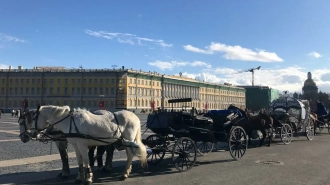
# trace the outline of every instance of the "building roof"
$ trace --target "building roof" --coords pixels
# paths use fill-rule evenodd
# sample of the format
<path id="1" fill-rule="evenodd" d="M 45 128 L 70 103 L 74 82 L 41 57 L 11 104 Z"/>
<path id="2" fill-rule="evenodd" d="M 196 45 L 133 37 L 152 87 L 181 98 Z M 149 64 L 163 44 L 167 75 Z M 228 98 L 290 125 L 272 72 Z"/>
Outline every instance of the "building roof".
<path id="1" fill-rule="evenodd" d="M 307 79 L 304 83 L 304 87 L 316 87 L 316 84 L 313 79 Z"/>

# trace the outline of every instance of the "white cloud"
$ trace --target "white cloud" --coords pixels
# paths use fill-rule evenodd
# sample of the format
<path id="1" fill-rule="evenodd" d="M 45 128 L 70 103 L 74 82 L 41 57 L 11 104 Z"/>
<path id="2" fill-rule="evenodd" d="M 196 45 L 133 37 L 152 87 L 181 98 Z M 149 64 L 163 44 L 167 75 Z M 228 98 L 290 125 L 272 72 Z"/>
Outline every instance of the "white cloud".
<path id="1" fill-rule="evenodd" d="M 107 32 L 105 31 L 96 31 L 88 30 L 88 29 L 84 32 L 92 36 L 103 38 L 111 40 L 115 39 L 119 42 L 121 43 L 125 43 L 133 45 L 137 44 L 138 45 L 145 45 L 145 43 L 152 43 L 158 45 L 162 47 L 171 47 L 174 45 L 172 44 L 165 43 L 165 41 L 163 40 L 151 39 L 149 38 L 139 37 L 136 35 L 128 33 Z"/>
<path id="2" fill-rule="evenodd" d="M 190 62 L 178 61 L 163 61 L 157 60 L 154 62 L 149 62 L 148 64 L 152 66 L 154 66 L 158 68 L 163 71 L 166 70 L 171 70 L 175 68 L 176 67 L 186 66 L 201 67 L 211 68 L 211 65 L 205 62 L 199 61 Z"/>
<path id="3" fill-rule="evenodd" d="M 0 41 L 3 42 L 18 42 L 25 43 L 26 41 L 22 39 L 20 39 L 16 37 L 11 36 L 3 34 L 4 33 L 0 33 Z"/>
<path id="4" fill-rule="evenodd" d="M 314 51 L 308 54 L 308 55 L 315 58 L 319 58 L 322 57 L 320 54 Z"/>
<path id="5" fill-rule="evenodd" d="M 280 69 L 276 68 L 272 69 L 261 69 L 255 72 L 254 80 L 255 80 L 254 84 L 257 85 L 268 86 L 272 88 L 280 90 L 281 93 L 286 90 L 292 93 L 297 92 L 301 93 L 302 89 L 304 83 L 307 78 L 307 71 L 304 69 L 297 66 L 293 66 Z M 230 83 L 234 85 L 252 85 L 252 76 L 251 72 L 241 72 L 237 69 L 225 68 L 216 68 L 214 69 L 205 69 L 200 72 L 195 73 L 191 73 L 183 72 L 182 76 L 184 76 L 202 81 L 221 84 L 226 83 Z M 330 69 L 323 69 L 321 70 L 311 70 L 312 77 L 317 85 L 321 91 L 326 92 L 330 92 L 330 83 L 329 79 L 330 73 Z"/>
<path id="6" fill-rule="evenodd" d="M 241 47 L 242 46 L 231 46 L 219 43 L 212 42 L 211 44 L 203 49 L 198 48 L 191 45 L 187 45 L 183 46 L 185 50 L 194 52 L 199 53 L 207 54 L 224 53 L 223 57 L 229 60 L 237 60 L 248 61 L 269 62 L 283 62 L 283 59 L 279 57 L 276 53 L 272 52 L 268 52 L 264 50 L 256 49 L 256 51 L 254 51 L 250 49 Z"/>

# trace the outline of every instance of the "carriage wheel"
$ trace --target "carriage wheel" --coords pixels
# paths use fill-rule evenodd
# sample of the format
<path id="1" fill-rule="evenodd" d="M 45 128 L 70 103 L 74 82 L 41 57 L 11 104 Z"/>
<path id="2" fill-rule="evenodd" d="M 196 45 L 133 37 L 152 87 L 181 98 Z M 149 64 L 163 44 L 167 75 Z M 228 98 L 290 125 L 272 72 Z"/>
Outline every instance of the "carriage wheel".
<path id="1" fill-rule="evenodd" d="M 292 127 L 288 124 L 283 124 L 281 129 L 280 131 L 281 141 L 285 144 L 290 144 L 292 140 L 293 134 Z"/>
<path id="2" fill-rule="evenodd" d="M 215 143 L 209 142 L 196 142 L 197 150 L 197 152 L 201 155 L 206 155 L 210 153 L 213 149 L 215 145 Z"/>
<path id="3" fill-rule="evenodd" d="M 308 118 L 307 122 L 305 126 L 306 126 L 305 133 L 306 131 L 306 136 L 308 140 L 313 140 L 314 136 L 314 131 L 315 127 L 314 129 L 314 124 L 311 118 Z"/>
<path id="4" fill-rule="evenodd" d="M 147 156 L 148 162 L 149 164 L 153 164 L 153 165 L 157 164 L 164 158 L 165 154 L 165 143 L 162 142 L 163 138 L 162 138 L 158 135 L 154 134 L 156 135 L 151 135 L 147 137 L 145 141 L 147 147 L 148 146 L 151 150 Z"/>
<path id="5" fill-rule="evenodd" d="M 231 156 L 236 160 L 237 160 L 241 159 L 244 155 L 246 151 L 248 146 L 248 142 L 246 133 L 243 128 L 239 126 L 235 126 L 235 127 L 231 129 L 230 135 L 228 143 Z"/>
<path id="6" fill-rule="evenodd" d="M 197 148 L 194 141 L 191 139 L 187 137 L 183 137 L 179 139 L 178 139 L 176 143 L 174 144 L 172 152 L 172 157 L 175 168 L 181 172 L 183 171 L 187 171 L 189 170 L 195 165 L 197 156 Z"/>

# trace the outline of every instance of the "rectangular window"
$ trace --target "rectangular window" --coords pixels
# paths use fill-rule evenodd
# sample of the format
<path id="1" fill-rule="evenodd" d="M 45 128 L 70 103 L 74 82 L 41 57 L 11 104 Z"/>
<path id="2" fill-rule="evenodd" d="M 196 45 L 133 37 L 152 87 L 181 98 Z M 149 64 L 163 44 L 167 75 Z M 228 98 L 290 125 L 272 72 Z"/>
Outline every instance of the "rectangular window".
<path id="1" fill-rule="evenodd" d="M 109 93 L 108 87 L 106 87 L 106 91 L 105 94 L 108 95 Z"/>
<path id="2" fill-rule="evenodd" d="M 25 83 L 24 82 L 24 79 L 21 79 L 21 84 Z"/>
<path id="3" fill-rule="evenodd" d="M 91 95 L 92 93 L 92 88 L 88 88 L 88 94 Z"/>
<path id="4" fill-rule="evenodd" d="M 69 88 L 65 87 L 64 92 L 65 95 L 69 94 L 68 93 L 68 89 Z M 65 105 L 67 105 L 66 103 Z"/>
<path id="5" fill-rule="evenodd" d="M 71 107 L 74 107 L 74 100 L 71 100 Z"/>
<path id="6" fill-rule="evenodd" d="M 52 85 L 53 83 L 53 79 L 51 79 L 49 80 Z"/>
<path id="7" fill-rule="evenodd" d="M 85 78 L 84 80 L 83 78 L 83 82 L 85 85 L 87 80 Z"/>
<path id="8" fill-rule="evenodd" d="M 100 95 L 103 95 L 103 88 L 101 86 L 99 90 L 100 91 Z"/>
<path id="9" fill-rule="evenodd" d="M 13 83 L 13 79 L 10 79 L 10 83 Z"/>
<path id="10" fill-rule="evenodd" d="M 100 83 L 102 84 L 103 83 L 103 79 L 100 79 Z"/>
<path id="11" fill-rule="evenodd" d="M 5 79 L 2 79 L 2 83 L 4 84 L 5 83 Z"/>
<path id="12" fill-rule="evenodd" d="M 91 84 L 92 83 L 92 79 L 89 79 L 89 83 Z"/>
<path id="13" fill-rule="evenodd" d="M 79 99 L 78 101 L 77 99 L 77 105 L 75 106 L 80 107 L 81 106 L 80 103 Z"/>
<path id="14" fill-rule="evenodd" d="M 40 84 L 40 79 L 37 79 L 37 83 Z"/>
<path id="15" fill-rule="evenodd" d="M 18 89 L 19 88 L 15 87 L 15 95 L 19 94 L 18 93 Z"/>
<path id="16" fill-rule="evenodd" d="M 50 87 L 50 95 L 53 95 L 53 89 L 54 88 Z"/>
<path id="17" fill-rule="evenodd" d="M 94 88 L 94 95 L 97 95 L 97 88 Z"/>
<path id="18" fill-rule="evenodd" d="M 15 79 L 15 83 L 18 84 L 18 79 Z"/>
<path id="19" fill-rule="evenodd" d="M 97 84 L 97 79 L 94 79 L 94 83 Z"/>
<path id="20" fill-rule="evenodd" d="M 52 105 L 53 104 L 52 100 L 49 100 L 49 104 Z"/>
<path id="21" fill-rule="evenodd" d="M 111 88 L 111 95 L 114 95 L 115 93 L 114 88 Z"/>
<path id="22" fill-rule="evenodd" d="M 69 83 L 68 82 L 68 79 L 65 79 L 65 84 Z M 65 103 L 65 105 L 66 105 L 66 104 Z"/>
<path id="23" fill-rule="evenodd" d="M 26 83 L 29 84 L 29 79 L 26 79 Z"/>
<path id="24" fill-rule="evenodd" d="M 83 93 L 85 96 L 86 92 L 86 88 L 83 88 Z"/>
<path id="25" fill-rule="evenodd" d="M 111 83 L 114 84 L 115 83 L 114 79 L 111 79 Z"/>
<path id="26" fill-rule="evenodd" d="M 36 83 L 35 82 L 35 79 L 32 79 L 32 84 Z"/>
<path id="27" fill-rule="evenodd" d="M 60 79 L 59 80 L 58 78 L 57 83 L 60 84 Z"/>
<path id="28" fill-rule="evenodd" d="M 60 87 L 57 87 L 57 93 L 59 96 L 60 92 Z"/>
<path id="29" fill-rule="evenodd" d="M 34 87 L 32 87 L 31 90 L 31 94 L 34 95 Z"/>
<path id="30" fill-rule="evenodd" d="M 45 86 L 43 89 L 43 93 L 44 95 L 47 94 L 47 88 Z"/>
<path id="31" fill-rule="evenodd" d="M 109 106 L 114 107 L 114 102 L 115 101 L 111 100 L 111 105 Z"/>
<path id="32" fill-rule="evenodd" d="M 75 82 L 75 79 L 72 79 L 72 84 L 76 83 Z"/>
<path id="33" fill-rule="evenodd" d="M 40 88 L 38 86 L 37 91 L 37 95 L 40 95 Z"/>
<path id="34" fill-rule="evenodd" d="M 93 107 L 97 107 L 97 101 L 94 101 L 94 103 Z"/>
<path id="35" fill-rule="evenodd" d="M 26 88 L 26 95 L 30 94 L 29 93 L 29 88 Z"/>
<path id="36" fill-rule="evenodd" d="M 110 83 L 109 82 L 109 79 L 106 79 L 106 84 Z"/>
<path id="37" fill-rule="evenodd" d="M 78 82 L 79 85 L 81 81 L 80 79 L 77 80 Z"/>
<path id="38" fill-rule="evenodd" d="M 75 93 L 75 88 L 72 88 L 71 93 L 73 96 Z"/>
<path id="39" fill-rule="evenodd" d="M 67 102 L 67 100 L 64 100 L 64 105 L 68 105 Z"/>
<path id="40" fill-rule="evenodd" d="M 9 90 L 9 94 L 13 94 L 12 89 L 11 87 Z"/>
<path id="41" fill-rule="evenodd" d="M 4 88 L 2 86 L 1 91 L 2 95 L 6 94 L 4 92 Z"/>
<path id="42" fill-rule="evenodd" d="M 77 94 L 80 95 L 81 93 L 80 92 L 80 88 L 77 88 Z"/>

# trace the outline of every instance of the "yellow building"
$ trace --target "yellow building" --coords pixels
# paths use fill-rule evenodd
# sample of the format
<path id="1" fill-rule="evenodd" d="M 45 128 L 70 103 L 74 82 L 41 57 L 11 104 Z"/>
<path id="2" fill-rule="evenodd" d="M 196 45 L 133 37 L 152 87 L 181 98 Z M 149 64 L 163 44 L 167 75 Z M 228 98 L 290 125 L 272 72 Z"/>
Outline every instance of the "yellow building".
<path id="1" fill-rule="evenodd" d="M 238 87 L 226 85 L 206 83 L 196 80 L 179 76 L 162 75 L 155 72 L 146 72 L 129 69 L 124 69 L 124 65 L 121 69 L 66 69 L 62 67 L 36 67 L 33 69 L 4 69 L 0 70 L 0 88 L 1 92 L 0 97 L 0 108 L 7 110 L 22 108 L 22 102 L 26 96 L 29 103 L 29 108 L 35 108 L 38 104 L 67 105 L 71 107 L 81 107 L 91 109 L 98 109 L 100 100 L 104 100 L 105 104 L 105 109 L 109 110 L 122 109 L 136 110 L 137 111 L 145 110 L 149 111 L 151 106 L 151 102 L 155 102 L 155 107 L 168 108 L 173 105 L 167 104 L 168 99 L 183 98 L 191 98 L 194 100 L 189 105 L 201 110 L 206 108 L 209 109 L 226 109 L 230 103 L 245 108 L 245 89 Z M 188 103 L 176 103 L 172 107 L 180 108 Z"/>

